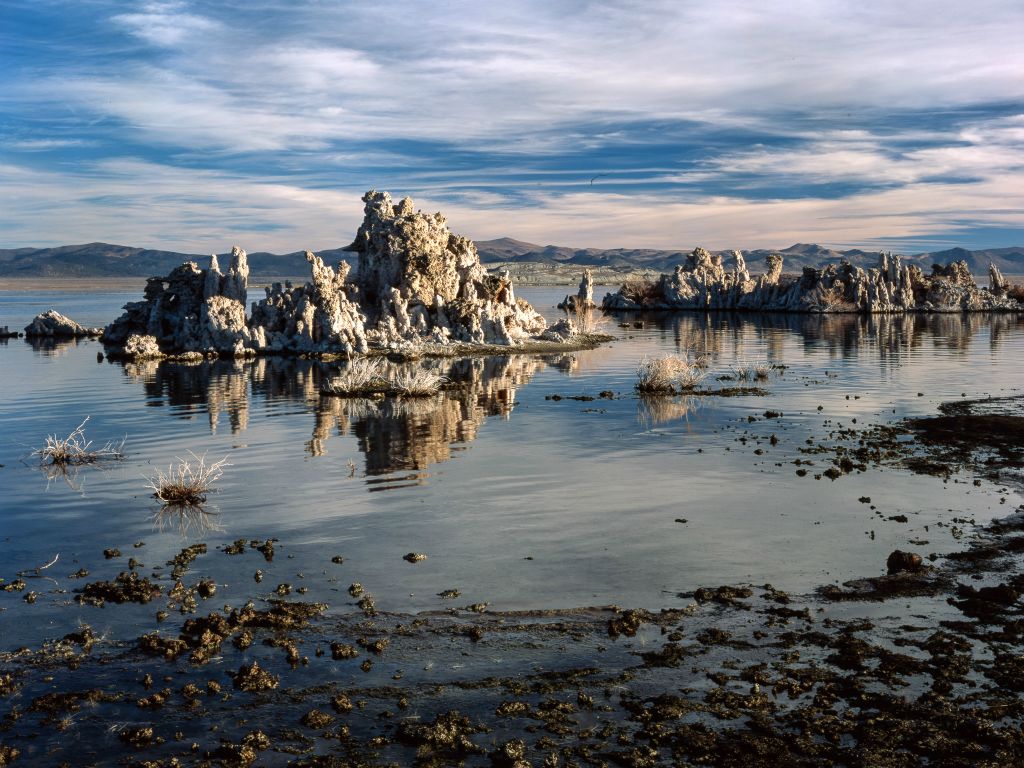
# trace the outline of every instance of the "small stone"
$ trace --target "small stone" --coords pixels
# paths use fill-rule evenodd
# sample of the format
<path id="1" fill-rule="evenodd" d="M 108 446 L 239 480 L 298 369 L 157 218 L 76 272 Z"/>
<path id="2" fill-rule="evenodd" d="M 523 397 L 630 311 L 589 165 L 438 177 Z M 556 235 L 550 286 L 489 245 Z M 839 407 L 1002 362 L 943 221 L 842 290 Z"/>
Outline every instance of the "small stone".
<path id="1" fill-rule="evenodd" d="M 923 559 L 919 554 L 898 550 L 894 550 L 888 557 L 886 562 L 888 573 L 892 575 L 903 572 L 918 573 L 923 570 Z"/>

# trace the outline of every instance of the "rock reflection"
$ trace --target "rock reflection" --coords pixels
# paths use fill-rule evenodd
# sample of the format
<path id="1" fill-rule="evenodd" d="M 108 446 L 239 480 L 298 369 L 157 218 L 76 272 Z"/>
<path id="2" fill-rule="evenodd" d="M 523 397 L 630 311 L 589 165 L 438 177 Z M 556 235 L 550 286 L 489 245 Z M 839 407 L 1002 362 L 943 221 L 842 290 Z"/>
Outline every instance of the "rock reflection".
<path id="1" fill-rule="evenodd" d="M 251 400 L 298 402 L 314 415 L 311 438 L 304 445 L 311 457 L 326 455 L 331 434 L 356 437 L 358 448 L 365 456 L 365 475 L 372 476 L 401 471 L 419 472 L 436 463 L 447 461 L 460 447 L 474 440 L 485 419 L 490 416 L 509 417 L 515 405 L 517 389 L 527 383 L 537 371 L 549 366 L 568 372 L 575 363 L 572 354 L 544 356 L 512 356 L 425 361 L 416 363 L 385 363 L 384 375 L 393 376 L 421 365 L 435 369 L 449 380 L 444 390 L 427 398 L 340 398 L 320 395 L 320 389 L 343 366 L 316 361 L 278 357 L 261 358 L 251 361 L 208 361 L 191 365 L 165 361 L 149 361 L 123 364 L 125 375 L 144 385 L 150 407 L 170 406 L 182 417 L 191 418 L 198 412 L 205 411 L 213 434 L 225 416 L 234 435 L 248 428 Z"/>
<path id="2" fill-rule="evenodd" d="M 315 456 L 325 452 L 325 443 L 333 428 L 340 435 L 352 434 L 357 437 L 360 450 L 366 455 L 366 474 L 371 476 L 400 470 L 422 470 L 433 464 L 448 460 L 458 447 L 475 439 L 481 425 L 488 416 L 509 417 L 514 407 L 517 388 L 524 386 L 538 370 L 549 364 L 564 365 L 563 355 L 546 359 L 524 356 L 461 359 L 450 364 L 446 374 L 452 388 L 427 398 L 385 398 L 380 400 L 322 397 L 316 411 L 316 423 L 312 438 L 307 444 L 308 453 Z"/>
<path id="3" fill-rule="evenodd" d="M 66 355 L 74 348 L 81 344 L 90 343 L 87 339 L 66 338 L 62 337 L 33 336 L 24 338 L 24 342 L 30 345 L 34 352 L 45 357 L 62 357 Z"/>
<path id="4" fill-rule="evenodd" d="M 677 350 L 706 354 L 714 358 L 742 357 L 742 348 L 749 343 L 763 345 L 771 361 L 781 361 L 784 340 L 794 335 L 802 339 L 805 347 L 828 350 L 832 355 L 844 358 L 855 358 L 867 349 L 877 349 L 880 357 L 887 360 L 899 359 L 927 344 L 964 354 L 979 336 L 988 334 L 990 346 L 994 351 L 1009 333 L 1024 330 L 1024 315 L 1017 313 L 998 313 L 930 314 L 922 313 L 862 315 L 858 314 L 833 314 L 679 313 L 675 314 L 649 313 L 636 315 L 649 327 L 659 328 L 665 338 L 671 338 Z"/>

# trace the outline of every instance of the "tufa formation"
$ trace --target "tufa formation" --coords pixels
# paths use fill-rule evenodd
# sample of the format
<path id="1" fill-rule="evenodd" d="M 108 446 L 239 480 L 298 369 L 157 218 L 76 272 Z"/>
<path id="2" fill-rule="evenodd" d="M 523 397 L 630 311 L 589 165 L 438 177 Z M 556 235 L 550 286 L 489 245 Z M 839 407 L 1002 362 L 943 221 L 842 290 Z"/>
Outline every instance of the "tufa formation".
<path id="1" fill-rule="evenodd" d="M 601 339 L 580 334 L 570 322 L 548 328 L 544 318 L 522 299 L 517 299 L 508 272 L 490 276 L 481 265 L 474 242 L 450 231 L 444 216 L 416 211 L 409 197 L 395 203 L 387 192 L 370 191 L 363 196 L 364 219 L 349 250 L 359 254 L 355 276 L 345 260 L 332 267 L 312 252 L 306 252 L 312 279 L 302 286 L 274 283 L 246 314 L 248 266 L 245 251 L 234 247 L 228 272 L 222 274 L 215 255 L 206 271 L 189 261 L 163 277 L 149 279 L 142 301 L 127 304 L 123 315 L 105 328 L 103 342 L 113 356 L 202 354 L 241 357 L 267 353 L 352 356 L 379 353 L 418 355 L 534 345 L 543 350 L 560 345 L 589 345 Z"/>
<path id="2" fill-rule="evenodd" d="M 755 279 L 751 277 L 741 253 L 733 251 L 733 269 L 726 269 L 720 256 L 713 256 L 703 248 L 696 248 L 672 274 L 664 274 L 655 282 L 629 280 L 615 293 L 604 296 L 603 309 L 630 310 L 644 309 L 667 310 L 684 309 L 835 313 L 840 312 L 885 313 L 903 312 L 1020 311 L 1024 306 L 996 267 L 990 267 L 990 287 L 984 290 L 976 285 L 965 262 L 959 261 L 946 266 L 934 265 L 932 275 L 926 275 L 917 265 L 904 265 L 898 255 L 882 254 L 877 268 L 863 269 L 845 262 L 820 269 L 806 267 L 797 279 L 782 275 L 783 261 L 782 255 L 770 254 L 766 260 L 766 272 Z"/>

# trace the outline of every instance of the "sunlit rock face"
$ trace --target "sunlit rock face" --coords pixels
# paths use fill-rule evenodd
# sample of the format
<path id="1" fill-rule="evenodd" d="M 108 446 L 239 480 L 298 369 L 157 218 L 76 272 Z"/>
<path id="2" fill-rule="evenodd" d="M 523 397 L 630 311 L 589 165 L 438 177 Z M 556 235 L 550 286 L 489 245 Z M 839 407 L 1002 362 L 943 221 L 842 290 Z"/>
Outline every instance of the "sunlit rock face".
<path id="1" fill-rule="evenodd" d="M 227 273 L 222 273 L 216 255 L 205 271 L 192 261 L 179 267 L 166 277 L 149 279 L 143 300 L 127 304 L 123 316 L 107 327 L 103 341 L 118 354 L 131 334 L 153 336 L 166 354 L 193 351 L 236 357 L 264 353 L 280 353 L 353 356 L 374 351 L 419 352 L 427 345 L 481 344 L 511 346 L 542 338 L 547 323 L 527 302 L 516 298 L 509 273 L 489 276 L 482 266 L 473 242 L 450 231 L 443 215 L 418 212 L 408 197 L 395 204 L 387 192 L 370 191 L 364 197 L 364 220 L 350 249 L 359 255 L 356 279 L 350 279 L 348 263 L 341 261 L 333 268 L 312 252 L 306 252 L 312 279 L 302 286 L 274 284 L 246 315 L 248 268 L 245 251 L 235 247 Z"/>
<path id="2" fill-rule="evenodd" d="M 511 345 L 544 332 L 545 320 L 526 302 L 516 299 L 509 274 L 488 275 L 480 263 L 475 245 L 468 239 L 450 232 L 443 215 L 417 212 L 408 197 L 395 204 L 388 193 L 372 191 L 364 195 L 364 220 L 351 247 L 359 254 L 357 284 L 371 327 L 370 338 L 375 345 L 393 347 L 423 339 L 443 344 L 448 341 Z"/>
<path id="3" fill-rule="evenodd" d="M 368 348 L 365 332 L 364 317 L 356 300 L 357 292 L 355 287 L 347 282 L 349 265 L 341 260 L 335 269 L 325 264 L 319 256 L 307 251 L 306 259 L 311 269 L 311 282 L 299 287 L 277 283 L 266 289 L 266 298 L 253 304 L 250 324 L 259 351 L 307 353 L 337 352 L 348 356 L 366 352 Z"/>
<path id="4" fill-rule="evenodd" d="M 149 278 L 143 300 L 127 304 L 123 315 L 105 328 L 102 342 L 116 353 L 131 356 L 128 341 L 133 336 L 152 336 L 163 353 L 198 351 L 239 356 L 253 355 L 258 347 L 256 334 L 249 328 L 244 305 L 249 270 L 245 250 L 235 247 L 232 252 L 231 265 L 227 274 L 221 274 L 216 256 L 212 256 L 210 268 L 204 271 L 194 262 L 186 262 L 162 278 Z"/>
<path id="5" fill-rule="evenodd" d="M 782 277 L 783 261 L 781 254 L 767 256 L 765 273 L 755 280 L 751 278 L 741 253 L 734 252 L 732 268 L 727 268 L 719 257 L 697 247 L 671 275 L 662 275 L 656 282 L 628 281 L 615 294 L 607 294 L 602 302 L 605 309 L 685 309 L 836 313 L 848 312 L 885 313 L 916 311 L 945 312 L 968 311 L 1011 311 L 1024 309 L 1020 302 L 1007 295 L 1007 284 L 997 269 L 990 270 L 990 289 L 978 288 L 964 261 L 945 266 L 935 265 L 930 276 L 916 266 L 903 264 L 899 256 L 883 253 L 876 268 L 864 269 L 845 262 L 817 269 L 805 266 L 800 278 L 787 280 Z"/>

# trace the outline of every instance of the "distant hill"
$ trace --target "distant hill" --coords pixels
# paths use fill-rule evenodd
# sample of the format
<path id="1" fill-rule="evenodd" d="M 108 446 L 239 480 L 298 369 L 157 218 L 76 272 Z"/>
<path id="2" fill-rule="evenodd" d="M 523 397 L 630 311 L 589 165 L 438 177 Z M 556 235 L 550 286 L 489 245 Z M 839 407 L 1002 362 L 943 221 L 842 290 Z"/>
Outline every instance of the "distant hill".
<path id="1" fill-rule="evenodd" d="M 544 246 L 506 238 L 476 242 L 483 263 L 542 263 L 560 265 L 598 266 L 616 269 L 641 268 L 667 272 L 685 259 L 690 250 L 618 249 L 575 249 L 551 245 Z M 859 249 L 835 250 L 815 244 L 798 244 L 782 249 L 741 250 L 751 272 L 760 273 L 765 259 L 771 252 L 784 256 L 784 269 L 789 272 L 799 271 L 806 266 L 818 267 L 846 260 L 860 267 L 877 266 L 880 252 Z M 1005 274 L 1024 275 L 1024 246 L 970 251 L 962 248 L 903 256 L 904 260 L 917 264 L 928 273 L 933 263 L 945 264 L 956 260 L 966 260 L 972 272 L 979 277 L 986 277 L 989 264 L 993 263 Z M 716 251 L 725 257 L 732 251 Z"/>
<path id="2" fill-rule="evenodd" d="M 62 278 L 147 277 L 166 274 L 184 261 L 194 260 L 204 267 L 209 264 L 209 255 L 190 254 L 99 243 L 46 248 L 0 249 L 0 278 Z M 624 249 L 578 249 L 553 245 L 539 245 L 510 238 L 476 242 L 481 259 L 485 264 L 546 265 L 559 268 L 560 272 L 588 266 L 612 272 L 638 270 L 669 271 L 684 260 L 689 250 Z M 796 273 L 805 266 L 817 267 L 847 259 L 856 266 L 869 267 L 877 264 L 879 252 L 858 249 L 836 250 L 814 244 L 796 244 L 781 250 L 762 249 L 742 251 L 751 271 L 761 273 L 766 255 L 777 253 L 785 257 L 784 270 Z M 972 250 L 958 248 L 903 257 L 929 271 L 933 263 L 966 260 L 972 272 L 982 280 L 986 277 L 989 263 L 995 263 L 1005 274 L 1024 275 L 1024 247 Z M 248 253 L 251 277 L 255 280 L 282 277 L 303 279 L 309 274 L 303 251 L 280 255 L 266 252 Z M 328 264 L 343 259 L 354 265 L 356 254 L 336 248 L 317 252 Z M 223 270 L 229 264 L 230 254 L 217 254 Z"/>
<path id="3" fill-rule="evenodd" d="M 209 266 L 210 254 L 192 254 L 146 249 L 103 243 L 90 243 L 39 249 L 27 248 L 0 250 L 0 277 L 15 278 L 79 277 L 88 278 L 119 277 L 148 277 L 166 274 L 185 261 L 196 261 L 202 267 Z M 251 277 L 308 277 L 309 270 L 303 251 L 280 255 L 264 252 L 248 253 Z M 354 262 L 354 255 L 339 248 L 317 252 L 327 263 L 335 263 L 341 258 Z M 231 260 L 229 254 L 217 254 L 221 268 L 226 269 Z"/>

